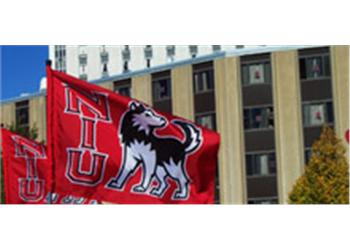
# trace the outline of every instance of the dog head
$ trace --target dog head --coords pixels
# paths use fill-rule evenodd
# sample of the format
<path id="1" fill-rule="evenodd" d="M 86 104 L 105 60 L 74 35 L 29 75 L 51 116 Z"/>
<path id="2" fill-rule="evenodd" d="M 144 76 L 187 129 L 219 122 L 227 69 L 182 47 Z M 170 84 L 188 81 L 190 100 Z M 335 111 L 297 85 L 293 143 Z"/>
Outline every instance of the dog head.
<path id="1" fill-rule="evenodd" d="M 145 107 L 142 103 L 132 102 L 130 105 L 129 113 L 131 116 L 132 122 L 134 127 L 138 127 L 139 132 L 140 130 L 144 131 L 148 135 L 150 131 L 156 128 L 164 127 L 165 126 L 167 122 L 165 118 L 157 114 L 150 108 Z"/>

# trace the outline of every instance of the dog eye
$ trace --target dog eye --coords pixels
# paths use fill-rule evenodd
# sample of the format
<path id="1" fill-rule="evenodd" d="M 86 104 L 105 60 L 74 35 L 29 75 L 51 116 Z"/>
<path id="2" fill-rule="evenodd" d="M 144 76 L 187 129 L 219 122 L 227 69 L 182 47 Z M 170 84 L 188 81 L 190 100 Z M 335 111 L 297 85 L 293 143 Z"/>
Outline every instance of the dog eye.
<path id="1" fill-rule="evenodd" d="M 150 117 L 151 115 L 148 113 L 145 114 L 146 117 Z"/>

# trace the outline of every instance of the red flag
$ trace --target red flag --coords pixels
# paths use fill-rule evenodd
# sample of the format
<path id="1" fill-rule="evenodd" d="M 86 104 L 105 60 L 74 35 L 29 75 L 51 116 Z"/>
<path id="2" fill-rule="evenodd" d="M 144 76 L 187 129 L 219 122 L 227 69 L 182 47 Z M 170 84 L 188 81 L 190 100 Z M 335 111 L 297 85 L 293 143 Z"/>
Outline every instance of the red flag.
<path id="1" fill-rule="evenodd" d="M 219 143 L 219 134 L 198 126 L 189 121 L 165 113 L 159 112 L 140 102 L 120 95 L 96 85 L 90 84 L 47 67 L 48 87 L 49 150 L 53 161 L 55 181 L 57 192 L 71 193 L 80 196 L 117 203 L 137 204 L 146 203 L 168 203 L 172 204 L 181 203 L 214 203 L 214 183 Z"/>
<path id="2" fill-rule="evenodd" d="M 46 204 L 50 203 L 57 204 L 94 204 L 98 202 L 74 196 L 70 195 L 60 195 L 50 192 L 51 186 L 52 173 L 47 156 L 47 150 L 45 146 L 32 140 L 31 140 L 5 129 L 1 129 L 2 138 L 3 160 L 4 177 L 5 199 L 6 204 Z"/>
<path id="3" fill-rule="evenodd" d="M 45 196 L 50 190 L 50 186 L 51 172 L 48 164 L 46 150 L 44 146 L 33 141 L 11 132 L 5 129 L 1 129 L 2 135 L 3 161 L 4 175 L 5 201 L 9 204 L 23 204 L 27 203 L 31 204 L 44 203 Z"/>

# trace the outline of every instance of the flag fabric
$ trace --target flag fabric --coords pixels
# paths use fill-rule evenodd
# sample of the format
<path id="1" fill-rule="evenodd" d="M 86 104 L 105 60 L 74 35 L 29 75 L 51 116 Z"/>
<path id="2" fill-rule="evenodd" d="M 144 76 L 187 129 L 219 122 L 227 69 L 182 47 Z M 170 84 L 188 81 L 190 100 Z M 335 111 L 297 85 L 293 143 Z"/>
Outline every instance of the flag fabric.
<path id="1" fill-rule="evenodd" d="M 83 81 L 58 71 L 52 70 L 49 65 L 47 69 L 48 87 L 48 149 L 52 165 L 54 169 L 54 191 L 60 193 L 69 193 L 73 195 L 115 203 L 132 204 L 175 204 L 182 203 L 193 204 L 214 203 L 215 178 L 219 137 L 217 133 L 196 125 L 189 121 L 165 113 L 159 112 L 139 101 L 120 95 L 101 87 Z"/>
<path id="2" fill-rule="evenodd" d="M 50 182 L 52 173 L 49 168 L 46 150 L 44 146 L 33 141 L 11 132 L 5 129 L 1 129 L 2 138 L 3 160 L 4 178 L 5 200 L 6 204 L 36 204 L 44 203 L 46 194 L 50 192 Z"/>
<path id="3" fill-rule="evenodd" d="M 1 131 L 2 138 L 3 160 L 5 199 L 5 203 L 8 204 L 94 204 L 99 203 L 96 201 L 70 195 L 60 195 L 51 192 L 52 177 L 52 173 L 47 156 L 47 150 L 44 145 L 2 128 Z"/>

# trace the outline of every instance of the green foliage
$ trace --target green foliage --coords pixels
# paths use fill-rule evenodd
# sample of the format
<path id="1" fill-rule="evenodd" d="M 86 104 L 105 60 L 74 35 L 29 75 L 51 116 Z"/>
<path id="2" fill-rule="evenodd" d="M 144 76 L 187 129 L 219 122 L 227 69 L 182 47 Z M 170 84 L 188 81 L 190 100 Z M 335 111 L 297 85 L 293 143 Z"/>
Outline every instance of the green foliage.
<path id="1" fill-rule="evenodd" d="M 349 204 L 349 166 L 345 155 L 346 151 L 341 141 L 336 136 L 334 132 L 331 128 L 325 126 L 319 139 L 313 144 L 311 158 L 306 167 L 304 173 L 297 181 L 292 191 L 289 195 L 289 204 Z"/>
<path id="2" fill-rule="evenodd" d="M 35 140 L 37 139 L 38 135 L 38 128 L 37 128 L 35 123 L 34 126 L 28 130 L 22 127 L 17 125 L 12 124 L 9 126 L 7 126 L 8 129 L 13 132 L 21 135 L 30 139 Z"/>

